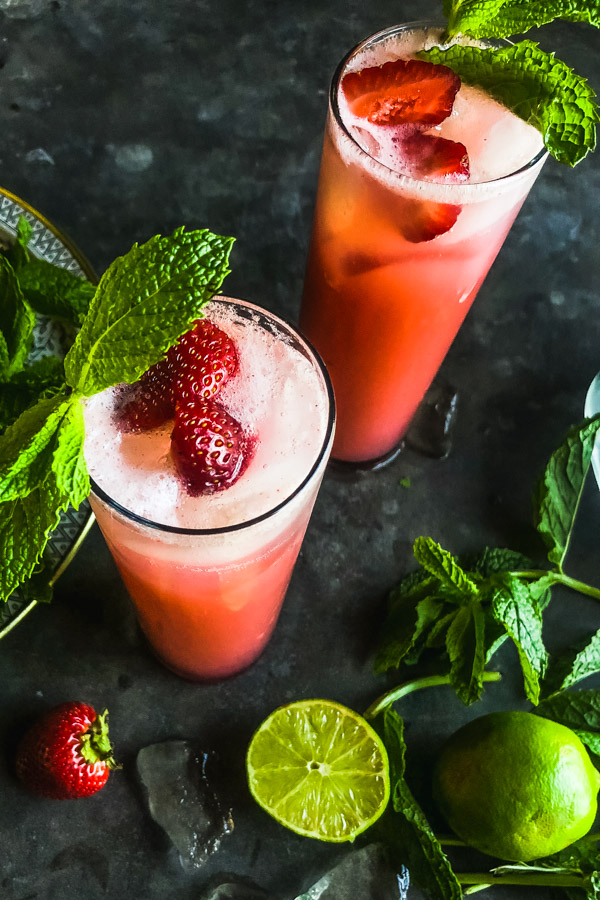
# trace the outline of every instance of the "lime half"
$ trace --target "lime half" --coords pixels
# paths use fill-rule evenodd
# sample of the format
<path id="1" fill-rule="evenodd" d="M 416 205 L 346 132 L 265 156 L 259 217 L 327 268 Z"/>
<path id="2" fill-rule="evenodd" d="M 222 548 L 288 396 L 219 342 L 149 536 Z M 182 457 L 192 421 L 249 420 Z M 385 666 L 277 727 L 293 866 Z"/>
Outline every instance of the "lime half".
<path id="1" fill-rule="evenodd" d="M 351 841 L 379 818 L 388 802 L 390 791 L 388 758 L 384 745 L 375 731 L 360 715 L 341 705 L 327 700 L 308 700 L 298 702 L 276 709 L 262 724 L 254 734 L 247 753 L 247 771 L 250 790 L 256 801 L 281 824 L 302 835 L 330 842 Z"/>

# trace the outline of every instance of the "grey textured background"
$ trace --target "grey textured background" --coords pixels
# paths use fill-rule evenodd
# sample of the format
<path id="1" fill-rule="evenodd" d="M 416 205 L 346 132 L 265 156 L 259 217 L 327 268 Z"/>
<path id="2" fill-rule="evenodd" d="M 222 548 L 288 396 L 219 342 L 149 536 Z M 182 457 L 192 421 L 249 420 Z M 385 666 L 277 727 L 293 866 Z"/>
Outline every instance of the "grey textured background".
<path id="1" fill-rule="evenodd" d="M 243 755 L 251 732 L 275 706 L 296 699 L 323 695 L 361 710 L 392 681 L 371 675 L 371 652 L 388 589 L 412 567 L 411 545 L 417 535 L 429 534 L 456 553 L 496 544 L 540 555 L 531 520 L 530 492 L 549 454 L 573 422 L 580 420 L 586 388 L 600 365 L 598 330 L 598 276 L 600 153 L 572 171 L 548 162 L 443 367 L 442 375 L 459 389 L 459 407 L 452 453 L 438 462 L 405 451 L 387 470 L 346 479 L 327 473 L 275 636 L 259 663 L 241 676 L 220 685 L 193 685 L 160 668 L 140 637 L 114 566 L 96 527 L 58 586 L 53 604 L 32 614 L 0 644 L 0 834 L 3 840 L 0 892 L 3 900 L 118 900 L 131 895 L 149 900 L 195 900 L 218 873 L 230 871 L 289 897 L 349 850 L 302 839 L 282 829 L 255 807 L 244 784 Z M 0 184 L 32 204 L 73 238 L 99 272 L 134 243 L 184 224 L 238 236 L 227 290 L 296 320 L 314 198 L 329 77 L 343 52 L 373 31 L 439 11 L 433 0 L 304 0 L 170 0 L 0 0 Z M 134 770 L 135 754 L 143 745 L 171 737 L 189 738 L 220 752 L 227 771 L 227 790 L 236 821 L 236 832 L 203 872 L 184 873 L 161 831 L 149 820 Z M 70 697 L 110 708 L 113 739 L 124 767 L 100 794 L 88 800 L 57 803 L 27 796 L 11 771 L 15 742 L 32 715 Z M 402 705 L 412 759 L 429 760 L 442 738 L 461 722 L 490 709 L 524 706 L 514 653 L 507 646 L 497 660 L 505 678 L 469 711 L 443 689 L 408 698 Z M 554 25 L 544 29 L 543 42 L 600 89 L 599 32 L 580 25 Z M 598 605 L 566 593 L 556 598 L 547 616 L 546 637 L 553 648 L 563 647 L 600 626 Z M 599 584 L 600 495 L 590 480 L 581 511 L 568 571 Z M 485 896 L 517 897 L 506 888 Z M 533 900 L 552 896 L 544 890 L 527 894 Z"/>

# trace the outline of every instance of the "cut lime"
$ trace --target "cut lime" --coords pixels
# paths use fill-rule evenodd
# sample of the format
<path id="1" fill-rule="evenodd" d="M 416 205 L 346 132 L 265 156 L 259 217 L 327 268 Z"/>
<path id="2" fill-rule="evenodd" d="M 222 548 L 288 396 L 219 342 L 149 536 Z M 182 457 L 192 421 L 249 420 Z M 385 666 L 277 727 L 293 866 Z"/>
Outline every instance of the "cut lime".
<path id="1" fill-rule="evenodd" d="M 254 734 L 247 753 L 247 768 L 249 787 L 256 801 L 281 824 L 302 835 L 330 842 L 351 841 L 376 821 L 385 809 L 390 793 L 388 757 L 383 743 L 372 727 L 360 716 L 348 708 L 329 700 L 308 700 L 298 702 L 276 709 L 262 724 Z"/>

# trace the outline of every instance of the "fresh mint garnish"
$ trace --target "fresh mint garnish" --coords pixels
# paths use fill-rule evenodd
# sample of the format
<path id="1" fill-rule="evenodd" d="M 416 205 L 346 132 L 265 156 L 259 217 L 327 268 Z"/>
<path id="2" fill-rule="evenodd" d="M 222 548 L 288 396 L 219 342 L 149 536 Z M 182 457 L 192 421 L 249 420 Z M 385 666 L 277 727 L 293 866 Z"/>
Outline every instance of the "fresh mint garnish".
<path id="1" fill-rule="evenodd" d="M 188 330 L 203 308 L 220 287 L 229 270 L 227 265 L 233 239 L 215 235 L 207 230 L 187 232 L 181 227 L 170 237 L 155 236 L 142 246 L 134 245 L 127 255 L 114 261 L 101 279 L 80 332 L 65 360 L 65 372 L 68 385 L 83 395 L 90 396 L 122 382 L 133 383 L 153 364 L 160 360 L 172 344 Z"/>
<path id="2" fill-rule="evenodd" d="M 547 150 L 560 162 L 574 166 L 596 147 L 596 126 L 600 119 L 594 92 L 585 79 L 577 75 L 564 63 L 529 40 L 492 48 L 479 47 L 459 42 L 461 36 L 479 39 L 508 38 L 559 18 L 573 22 L 584 22 L 600 27 L 600 7 L 597 1 L 545 0 L 445 0 L 443 5 L 448 24 L 439 46 L 417 54 L 421 58 L 450 67 L 467 84 L 478 86 L 540 132 Z"/>
<path id="3" fill-rule="evenodd" d="M 43 554 L 51 532 L 57 527 L 61 512 L 71 505 L 76 508 L 89 495 L 89 479 L 83 454 L 84 428 L 82 399 L 124 381 L 135 382 L 191 325 L 228 275 L 228 259 L 234 239 L 213 234 L 207 230 L 187 232 L 182 228 L 169 237 L 157 236 L 113 262 L 96 288 L 71 274 L 31 258 L 26 248 L 32 230 L 26 221 L 21 218 L 16 242 L 0 258 L 0 293 L 5 301 L 0 323 L 0 426 L 5 428 L 0 441 L 0 599 L 4 600 L 34 575 L 41 576 L 25 590 L 43 599 L 49 592 L 41 589 Z M 57 360 L 41 360 L 24 368 L 35 317 L 25 296 L 29 296 L 38 310 L 76 323 L 83 318 L 82 328 L 63 364 Z"/>
<path id="4" fill-rule="evenodd" d="M 61 359 L 49 356 L 41 358 L 13 375 L 6 381 L 0 383 L 0 432 L 4 430 L 17 419 L 20 415 L 37 401 L 57 394 L 64 384 L 64 366 Z"/>
<path id="5" fill-rule="evenodd" d="M 37 258 L 30 258 L 27 263 L 18 270 L 20 284 L 23 292 L 33 309 L 40 314 L 61 319 L 79 327 L 83 322 L 96 289 L 95 285 L 69 271 Z"/>
<path id="6" fill-rule="evenodd" d="M 40 561 L 50 534 L 57 526 L 61 512 L 71 505 L 77 508 L 89 492 L 89 481 L 83 457 L 83 411 L 80 401 L 76 397 L 62 398 L 42 401 L 21 417 L 0 440 L 0 468 L 2 475 L 2 501 L 0 505 L 0 596 L 6 598 L 22 583 L 30 578 Z M 38 438 L 34 433 L 34 424 L 38 425 Z M 23 438 L 19 453 L 19 437 Z"/>
<path id="7" fill-rule="evenodd" d="M 35 317 L 22 292 L 16 273 L 9 261 L 4 257 L 0 255 L 0 344 L 0 378 L 5 379 L 21 369 L 31 348 Z"/>
<path id="8" fill-rule="evenodd" d="M 526 33 L 532 28 L 539 27 L 558 19 L 600 26 L 600 6 L 596 0 L 444 0 L 444 11 L 448 19 L 447 38 L 462 34 L 477 38 L 505 38 Z"/>
<path id="9" fill-rule="evenodd" d="M 540 49 L 536 43 L 525 40 L 516 44 L 491 50 L 455 44 L 447 49 L 434 48 L 418 55 L 434 63 L 447 65 L 456 72 L 465 83 L 478 86 L 539 131 L 549 152 L 559 161 L 574 166 L 596 146 L 596 126 L 600 119 L 594 93 L 584 78 L 575 74 L 566 64 Z"/>

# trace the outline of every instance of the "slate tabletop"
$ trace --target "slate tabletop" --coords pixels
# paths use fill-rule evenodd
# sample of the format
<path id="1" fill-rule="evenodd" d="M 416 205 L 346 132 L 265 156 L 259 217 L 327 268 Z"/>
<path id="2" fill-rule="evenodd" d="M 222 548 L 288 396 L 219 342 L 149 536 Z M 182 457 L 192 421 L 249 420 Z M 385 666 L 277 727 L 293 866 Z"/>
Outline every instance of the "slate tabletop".
<path id="1" fill-rule="evenodd" d="M 197 900 L 227 873 L 249 880 L 279 897 L 292 897 L 353 850 L 301 838 L 282 828 L 255 806 L 244 783 L 244 751 L 252 732 L 273 708 L 296 699 L 327 696 L 361 711 L 399 676 L 373 675 L 372 651 L 389 589 L 412 568 L 412 542 L 424 533 L 457 553 L 504 545 L 539 557 L 540 545 L 532 524 L 531 491 L 547 460 L 571 424 L 581 419 L 586 388 L 600 367 L 598 316 L 600 153 L 571 170 L 550 160 L 541 173 L 439 374 L 458 391 L 458 405 L 451 450 L 445 459 L 432 459 L 407 449 L 386 469 L 344 477 L 331 469 L 325 478 L 275 634 L 261 659 L 245 673 L 218 685 L 188 684 L 160 666 L 141 637 L 115 567 L 96 525 L 58 584 L 52 605 L 37 608 L 0 642 L 0 894 L 4 900 L 122 900 Z M 237 236 L 226 292 L 258 303 L 294 321 L 298 312 L 317 177 L 329 79 L 341 56 L 359 40 L 389 25 L 440 14 L 441 5 L 431 0 L 245 0 L 0 0 L 0 185 L 33 205 L 75 241 L 99 274 L 136 241 L 185 225 Z M 203 869 L 185 870 L 165 835 L 149 816 L 135 768 L 136 753 L 147 744 L 182 737 L 218 752 L 226 772 L 227 801 L 232 805 L 236 829 Z M 13 776 L 14 745 L 25 727 L 42 710 L 73 697 L 110 710 L 112 736 L 123 767 L 97 796 L 82 801 L 43 801 L 27 794 Z M 430 760 L 445 736 L 462 722 L 495 708 L 527 708 L 514 651 L 506 645 L 494 661 L 504 679 L 488 688 L 476 708 L 465 708 L 446 687 L 409 697 L 402 704 L 410 759 Z M 600 610 L 593 600 L 558 591 L 545 618 L 545 640 L 557 652 L 600 627 Z M 543 42 L 600 90 L 599 32 L 583 25 L 555 24 L 544 28 Z M 599 585 L 600 493 L 590 475 L 579 514 L 568 571 Z M 489 898 L 516 897 L 520 889 L 488 890 Z M 531 889 L 530 900 L 563 896 L 560 892 Z"/>

